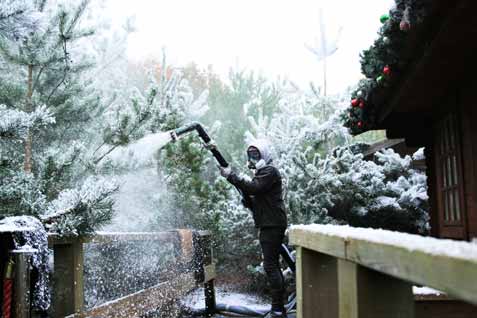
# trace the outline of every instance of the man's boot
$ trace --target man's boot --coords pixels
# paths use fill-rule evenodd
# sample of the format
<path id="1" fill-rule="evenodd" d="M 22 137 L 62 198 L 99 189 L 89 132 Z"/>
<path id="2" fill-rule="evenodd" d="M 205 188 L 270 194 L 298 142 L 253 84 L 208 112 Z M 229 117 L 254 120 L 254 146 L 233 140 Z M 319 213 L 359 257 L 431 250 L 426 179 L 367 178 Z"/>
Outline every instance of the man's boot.
<path id="1" fill-rule="evenodd" d="M 284 306 L 284 290 L 280 289 L 278 290 L 271 290 L 272 302 L 272 307 L 270 313 L 270 317 L 281 318 L 287 318 L 286 310 Z"/>
<path id="2" fill-rule="evenodd" d="M 273 310 L 270 312 L 270 316 L 268 317 L 273 318 L 287 318 L 287 315 L 285 309 L 278 311 Z"/>

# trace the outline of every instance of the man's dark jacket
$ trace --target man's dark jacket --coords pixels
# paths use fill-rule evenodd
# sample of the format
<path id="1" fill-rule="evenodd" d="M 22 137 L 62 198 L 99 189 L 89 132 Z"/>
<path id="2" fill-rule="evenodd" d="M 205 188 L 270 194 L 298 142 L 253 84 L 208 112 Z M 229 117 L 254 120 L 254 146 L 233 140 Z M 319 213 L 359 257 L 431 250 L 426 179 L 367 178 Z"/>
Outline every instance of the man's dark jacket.
<path id="1" fill-rule="evenodd" d="M 251 209 L 256 227 L 261 228 L 279 227 L 282 228 L 287 228 L 287 220 L 285 206 L 283 199 L 282 179 L 279 170 L 273 166 L 268 165 L 256 171 L 254 178 L 250 181 L 244 180 L 233 173 L 228 176 L 228 181 L 239 188 L 243 193 L 248 202 L 247 207 Z M 247 200 L 248 196 L 251 200 Z"/>

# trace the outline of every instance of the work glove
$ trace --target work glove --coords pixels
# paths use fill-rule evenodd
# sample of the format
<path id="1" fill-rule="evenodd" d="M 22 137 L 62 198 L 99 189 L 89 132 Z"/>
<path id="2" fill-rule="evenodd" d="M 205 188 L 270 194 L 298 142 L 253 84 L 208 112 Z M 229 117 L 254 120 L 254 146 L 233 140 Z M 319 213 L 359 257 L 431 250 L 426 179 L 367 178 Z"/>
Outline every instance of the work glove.
<path id="1" fill-rule="evenodd" d="M 221 173 L 222 177 L 227 178 L 231 175 L 232 171 L 231 167 L 230 166 L 225 168 L 220 166 L 219 165 L 220 175 Z"/>
<path id="2" fill-rule="evenodd" d="M 214 149 L 217 149 L 217 146 L 214 140 L 211 140 L 207 143 L 203 143 L 204 148 L 210 151 Z"/>

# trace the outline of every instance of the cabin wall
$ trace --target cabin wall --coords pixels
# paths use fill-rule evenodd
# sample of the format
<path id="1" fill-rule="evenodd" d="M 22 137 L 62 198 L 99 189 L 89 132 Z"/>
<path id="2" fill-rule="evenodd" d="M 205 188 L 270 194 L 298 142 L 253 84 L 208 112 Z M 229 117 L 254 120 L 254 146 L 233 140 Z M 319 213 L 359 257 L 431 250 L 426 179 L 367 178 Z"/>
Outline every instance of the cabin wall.
<path id="1" fill-rule="evenodd" d="M 460 106 L 462 142 L 464 180 L 464 191 L 465 205 L 467 213 L 467 217 L 468 239 L 477 238 L 477 109 L 477 105 L 475 97 L 475 93 L 477 90 L 477 80 L 461 90 Z"/>
<path id="2" fill-rule="evenodd" d="M 437 237 L 470 240 L 477 238 L 477 103 L 474 95 L 477 90 L 477 80 L 451 89 L 442 103 L 437 106 L 433 115 L 433 139 L 432 146 L 426 148 L 426 164 L 433 168 L 427 170 L 431 213 L 431 235 Z M 462 224 L 446 225 L 444 219 L 442 195 L 439 190 L 442 185 L 442 169 L 437 152 L 439 148 L 436 136 L 441 132 L 442 128 L 440 121 L 451 113 L 457 114 L 459 153 L 458 157 L 460 186 L 463 219 Z"/>
<path id="3" fill-rule="evenodd" d="M 434 237 L 440 237 L 439 227 L 440 228 L 438 208 L 437 202 L 436 181 L 435 170 L 434 149 L 433 145 L 429 145 L 425 147 L 425 155 L 426 167 L 428 167 L 426 170 L 428 190 L 429 202 L 430 225 L 431 229 L 430 235 Z"/>

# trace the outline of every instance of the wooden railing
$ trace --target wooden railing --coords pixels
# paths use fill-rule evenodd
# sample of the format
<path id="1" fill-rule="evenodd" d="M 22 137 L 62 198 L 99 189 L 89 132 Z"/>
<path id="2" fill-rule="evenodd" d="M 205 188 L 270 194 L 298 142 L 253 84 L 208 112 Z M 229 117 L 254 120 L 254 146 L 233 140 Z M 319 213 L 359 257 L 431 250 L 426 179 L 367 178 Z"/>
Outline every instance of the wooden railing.
<path id="1" fill-rule="evenodd" d="M 52 235 L 49 239 L 49 246 L 53 249 L 54 255 L 53 288 L 52 317 L 68 317 L 72 318 L 89 317 L 139 317 L 145 314 L 159 309 L 171 301 L 180 297 L 199 285 L 204 284 L 206 292 L 206 308 L 212 313 L 215 309 L 214 281 L 215 275 L 215 269 L 209 234 L 205 232 L 182 230 L 154 233 L 112 233 L 72 238 L 65 238 Z M 169 279 L 154 286 L 117 299 L 87 310 L 84 309 L 84 253 L 83 244 L 88 243 L 105 244 L 115 242 L 152 241 L 174 242 L 177 257 L 173 265 L 174 269 L 170 274 Z"/>
<path id="2" fill-rule="evenodd" d="M 320 225 L 294 226 L 290 232 L 290 244 L 297 246 L 297 317 L 306 318 L 327 318 L 402 317 L 414 317 L 414 299 L 412 289 L 413 284 L 428 286 L 440 290 L 453 297 L 472 304 L 477 304 L 477 245 L 472 243 L 443 240 L 381 230 L 361 229 L 344 226 Z"/>

